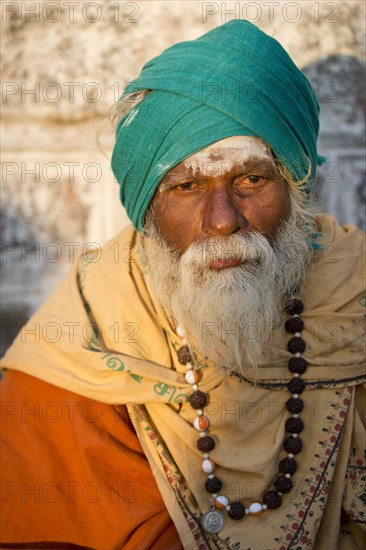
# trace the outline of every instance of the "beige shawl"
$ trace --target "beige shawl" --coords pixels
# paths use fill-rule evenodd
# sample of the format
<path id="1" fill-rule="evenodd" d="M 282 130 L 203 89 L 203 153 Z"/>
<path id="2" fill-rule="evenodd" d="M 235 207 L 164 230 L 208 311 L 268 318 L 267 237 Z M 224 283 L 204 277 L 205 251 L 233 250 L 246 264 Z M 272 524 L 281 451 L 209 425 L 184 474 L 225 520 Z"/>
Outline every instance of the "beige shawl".
<path id="1" fill-rule="evenodd" d="M 306 427 L 301 435 L 304 447 L 298 458 L 298 469 L 293 477 L 294 489 L 284 497 L 282 507 L 255 517 L 249 516 L 238 522 L 229 519 L 219 536 L 207 535 L 200 526 L 201 515 L 209 508 L 208 495 L 204 488 L 205 475 L 201 470 L 202 457 L 196 446 L 198 432 L 192 426 L 195 414 L 187 401 L 192 389 L 184 380 L 185 367 L 177 361 L 177 350 L 183 344 L 153 299 L 138 259 L 140 237 L 130 227 L 99 251 L 82 258 L 56 292 L 24 327 L 3 361 L 3 366 L 25 372 L 55 385 L 104 403 L 126 405 L 167 507 L 175 523 L 184 547 L 188 549 L 225 548 L 265 550 L 314 548 L 322 550 L 356 548 L 354 540 L 361 540 L 358 527 L 365 520 L 359 483 L 364 465 L 361 447 L 364 442 L 359 401 L 365 362 L 362 318 L 366 302 L 362 256 L 363 234 L 354 227 L 341 228 L 330 216 L 318 217 L 320 228 L 315 261 L 309 269 L 302 299 L 305 305 L 303 337 L 308 345 L 305 354 L 310 366 L 303 377 L 308 383 L 304 394 L 305 409 L 301 416 Z M 286 364 L 290 356 L 286 349 L 287 337 L 282 325 L 275 329 L 267 359 L 255 381 L 247 377 L 226 376 L 210 365 L 205 368 L 200 386 L 211 397 L 207 411 L 212 432 L 218 443 L 212 454 L 218 476 L 224 483 L 223 493 L 233 500 L 241 500 L 246 506 L 259 499 L 267 488 L 272 488 L 280 460 L 286 455 L 283 449 L 287 413 L 284 405 L 289 396 L 286 384 L 290 377 Z M 346 525 L 349 534 L 339 533 L 339 521 L 342 504 L 352 522 Z"/>

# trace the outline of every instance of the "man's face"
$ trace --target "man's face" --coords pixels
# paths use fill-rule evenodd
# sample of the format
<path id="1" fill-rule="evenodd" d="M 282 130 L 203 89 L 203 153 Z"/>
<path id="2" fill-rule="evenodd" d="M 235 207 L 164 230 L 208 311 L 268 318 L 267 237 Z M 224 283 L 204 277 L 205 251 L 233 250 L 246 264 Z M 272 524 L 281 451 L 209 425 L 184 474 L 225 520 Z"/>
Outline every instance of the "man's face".
<path id="1" fill-rule="evenodd" d="M 288 187 L 278 172 L 267 148 L 260 139 L 246 136 L 234 136 L 219 141 L 186 159 L 167 173 L 160 184 L 152 203 L 156 225 L 166 243 L 181 256 L 193 242 L 200 243 L 213 236 L 243 235 L 256 230 L 272 242 L 275 238 L 282 221 L 287 219 L 290 208 L 290 201 Z M 211 269 L 222 269 L 238 265 L 235 258 L 228 258 L 224 261 L 212 262 Z"/>
<path id="2" fill-rule="evenodd" d="M 154 296 L 176 325 L 180 325 L 192 350 L 202 357 L 208 357 L 214 365 L 225 368 L 228 372 L 259 366 L 264 359 L 272 334 L 273 326 L 277 326 L 284 306 L 302 284 L 309 256 L 308 237 L 308 210 L 301 211 L 301 200 L 282 178 L 264 143 L 257 138 L 237 136 L 220 141 L 190 157 L 168 172 L 159 186 L 146 222 L 143 252 L 145 265 L 149 265 L 149 283 Z"/>

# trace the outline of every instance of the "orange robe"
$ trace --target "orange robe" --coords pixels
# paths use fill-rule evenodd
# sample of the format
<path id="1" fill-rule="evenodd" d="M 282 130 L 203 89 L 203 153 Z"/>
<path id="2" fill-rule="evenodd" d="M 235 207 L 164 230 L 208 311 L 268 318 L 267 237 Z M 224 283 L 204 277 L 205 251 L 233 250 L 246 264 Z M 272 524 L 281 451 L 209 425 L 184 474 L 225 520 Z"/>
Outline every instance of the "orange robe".
<path id="1" fill-rule="evenodd" d="M 364 395 L 361 383 L 365 380 L 364 317 L 364 273 L 360 252 L 364 243 L 361 233 L 353 227 L 340 228 L 332 217 L 318 216 L 318 253 L 308 270 L 303 296 L 307 369 L 305 374 L 303 448 L 294 480 L 294 490 L 284 498 L 282 507 L 256 517 L 250 515 L 241 523 L 226 517 L 226 523 L 219 535 L 210 535 L 202 529 L 201 520 L 209 505 L 209 496 L 203 489 L 202 458 L 197 450 L 197 432 L 193 425 L 196 414 L 188 402 L 193 387 L 185 380 L 186 367 L 179 362 L 177 352 L 184 343 L 149 289 L 149 274 L 137 258 L 142 236 L 128 228 L 93 256 L 81 257 L 60 287 L 25 326 L 3 360 L 5 369 L 3 414 L 4 430 L 3 516 L 1 538 L 7 549 L 14 540 L 17 548 L 70 548 L 70 544 L 103 550 L 149 548 L 203 550 L 208 548 L 350 550 L 366 548 L 361 530 L 365 523 L 363 487 L 364 469 Z M 228 375 L 207 363 L 199 388 L 210 395 L 210 407 L 206 409 L 214 436 L 220 440 L 214 455 L 218 477 L 224 481 L 230 499 L 241 499 L 246 507 L 273 483 L 282 457 L 289 381 L 287 339 L 282 323 L 275 327 L 267 355 L 255 378 Z M 339 526 L 342 506 L 347 516 L 347 524 Z M 116 250 L 129 252 L 125 257 L 114 255 Z"/>
<path id="2" fill-rule="evenodd" d="M 125 407 L 105 404 L 78 395 L 17 371 L 7 371 L 1 384 L 3 394 L 2 405 L 2 510 L 0 528 L 1 548 L 52 548 L 52 543 L 58 543 L 57 548 L 70 548 L 74 545 L 98 550 L 127 549 L 177 550 L 182 548 L 178 535 L 164 504 L 147 460 L 143 452 Z M 19 543 L 13 547 L 9 543 Z"/>

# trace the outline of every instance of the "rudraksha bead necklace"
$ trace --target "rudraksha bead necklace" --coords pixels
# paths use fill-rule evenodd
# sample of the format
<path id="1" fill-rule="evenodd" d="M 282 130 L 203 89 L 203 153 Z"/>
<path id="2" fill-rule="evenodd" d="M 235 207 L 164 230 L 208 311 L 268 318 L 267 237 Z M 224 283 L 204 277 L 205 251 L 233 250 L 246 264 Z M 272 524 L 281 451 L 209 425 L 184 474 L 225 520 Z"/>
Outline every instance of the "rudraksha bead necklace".
<path id="1" fill-rule="evenodd" d="M 196 448 L 203 453 L 202 469 L 208 475 L 205 485 L 205 489 L 210 495 L 210 510 L 203 515 L 202 524 L 205 530 L 210 533 L 219 533 L 225 525 L 225 517 L 222 511 L 226 510 L 231 519 L 239 520 L 248 515 L 260 515 L 263 511 L 280 507 L 283 495 L 291 491 L 293 484 L 291 479 L 298 467 L 294 457 L 302 450 L 302 442 L 298 434 L 303 430 L 304 426 L 303 422 L 299 416 L 304 407 L 304 403 L 300 396 L 306 386 L 300 376 L 307 370 L 307 363 L 302 354 L 307 346 L 301 336 L 304 324 L 300 316 L 304 308 L 303 303 L 298 299 L 294 299 L 285 309 L 286 313 L 292 317 L 285 322 L 285 328 L 287 332 L 293 335 L 286 346 L 293 355 L 288 362 L 288 367 L 293 377 L 287 384 L 287 388 L 292 395 L 286 402 L 286 409 L 292 415 L 286 420 L 285 428 L 288 435 L 284 441 L 284 448 L 288 455 L 279 462 L 279 472 L 273 484 L 275 489 L 266 491 L 262 497 L 262 502 L 254 502 L 247 508 L 239 501 L 232 502 L 223 494 L 219 494 L 222 488 L 222 481 L 214 475 L 215 465 L 210 456 L 216 445 L 214 438 L 208 433 L 209 421 L 204 414 L 204 409 L 208 403 L 208 395 L 200 390 L 198 384 L 201 372 L 196 369 L 181 328 L 177 326 L 177 334 L 182 338 L 184 345 L 178 351 L 178 360 L 188 368 L 185 375 L 186 382 L 191 384 L 193 392 L 188 399 L 192 407 L 198 413 L 193 424 L 195 429 L 200 433 Z"/>

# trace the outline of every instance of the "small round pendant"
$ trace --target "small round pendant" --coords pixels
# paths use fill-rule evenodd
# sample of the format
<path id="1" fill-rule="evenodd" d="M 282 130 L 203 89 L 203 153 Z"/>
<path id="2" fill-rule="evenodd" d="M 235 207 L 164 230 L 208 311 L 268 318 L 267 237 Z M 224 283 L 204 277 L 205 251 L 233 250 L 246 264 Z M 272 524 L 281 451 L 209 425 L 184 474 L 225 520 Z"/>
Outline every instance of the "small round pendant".
<path id="1" fill-rule="evenodd" d="M 213 534 L 217 534 L 224 528 L 225 522 L 225 517 L 223 513 L 217 510 L 210 510 L 203 515 L 202 520 L 202 525 L 206 532 Z"/>

